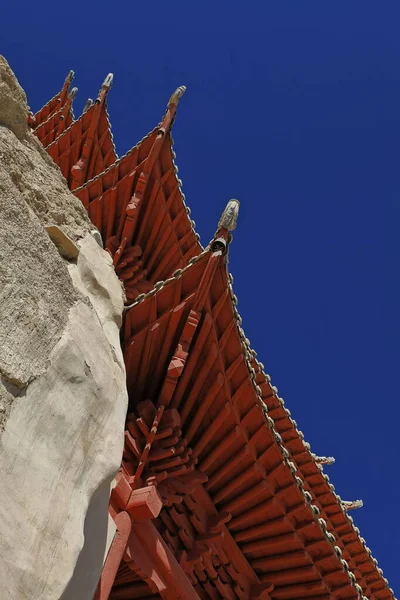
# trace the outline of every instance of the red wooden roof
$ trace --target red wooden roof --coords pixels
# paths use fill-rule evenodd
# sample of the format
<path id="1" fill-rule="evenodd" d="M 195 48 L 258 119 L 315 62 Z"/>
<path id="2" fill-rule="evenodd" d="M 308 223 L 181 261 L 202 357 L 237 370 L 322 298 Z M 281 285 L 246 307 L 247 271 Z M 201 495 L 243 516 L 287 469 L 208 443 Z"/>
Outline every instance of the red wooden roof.
<path id="1" fill-rule="evenodd" d="M 213 243 L 204 251 L 195 232 L 176 173 L 171 134 L 177 103 L 184 90 L 180 87 L 169 101 L 166 114 L 160 124 L 124 156 L 117 160 L 104 102 L 111 80 L 105 80 L 96 103 L 59 135 L 60 111 L 68 111 L 68 84 L 34 117 L 37 136 L 59 136 L 47 147 L 101 233 L 120 278 L 124 281 L 128 302 L 122 334 L 130 404 L 125 436 L 126 442 L 121 470 L 111 497 L 110 510 L 119 532 L 111 547 L 96 598 L 224 598 L 345 600 L 352 599 L 393 600 L 393 592 L 347 512 L 349 505 L 341 500 L 290 414 L 244 335 L 230 276 L 226 270 L 225 247 L 237 207 L 235 203 L 228 205 Z"/>
<path id="2" fill-rule="evenodd" d="M 72 190 L 99 174 L 115 162 L 117 158 L 112 136 L 106 105 L 106 97 L 112 82 L 111 74 L 104 82 L 101 88 L 97 99 L 89 108 L 46 148 L 49 154 L 58 165 Z"/>
<path id="3" fill-rule="evenodd" d="M 73 119 L 72 103 L 78 89 L 75 87 L 66 95 L 64 104 L 58 106 L 58 109 L 50 114 L 47 119 L 41 122 L 38 126 L 34 127 L 34 132 L 45 148 L 55 141 L 58 136 L 71 126 Z"/>
<path id="4" fill-rule="evenodd" d="M 202 250 L 199 240 L 189 216 L 190 212 L 186 205 L 174 161 L 174 152 L 172 146 L 171 128 L 175 117 L 177 101 L 183 90 L 179 88 L 170 100 L 162 122 L 125 155 L 104 171 L 74 191 L 86 207 L 93 222 L 102 234 L 106 247 L 113 256 L 117 273 L 124 282 L 128 302 L 132 301 L 139 293 L 146 292 L 159 280 L 167 278 L 173 271 L 186 265 L 189 259 Z"/>
<path id="5" fill-rule="evenodd" d="M 150 429 L 157 410 L 166 403 L 164 428 L 173 427 L 169 437 L 176 438 L 174 447 L 165 436 L 152 446 L 141 476 L 147 482 L 157 485 L 164 504 L 159 520 L 158 529 L 176 557 L 192 552 L 199 537 L 206 540 L 207 519 L 201 517 L 203 507 L 209 506 L 212 514 L 224 515 L 223 534 L 218 543 L 213 540 L 193 562 L 182 559 L 181 564 L 200 598 L 224 597 L 253 598 L 251 588 L 263 584 L 271 599 L 302 599 L 310 597 L 350 599 L 362 597 L 361 591 L 342 558 L 334 537 L 304 487 L 300 472 L 292 461 L 260 395 L 259 387 L 238 327 L 224 259 L 219 252 L 205 251 L 197 261 L 157 288 L 127 311 L 124 332 L 124 351 L 128 380 L 128 390 L 133 401 L 128 419 L 127 440 L 122 469 L 127 477 L 135 477 L 146 442 L 146 431 Z M 195 331 L 189 344 L 189 352 L 175 386 L 167 386 L 168 372 L 179 368 L 180 349 L 185 345 L 185 330 L 190 322 Z M 222 557 L 229 555 L 232 573 L 241 574 L 242 580 L 224 571 Z M 232 557 L 241 555 L 246 561 L 246 567 L 235 563 Z M 219 562 L 222 566 L 215 577 L 215 565 Z M 203 558 L 210 555 L 210 567 Z M 197 475 L 205 476 L 206 480 L 197 480 Z"/>
<path id="6" fill-rule="evenodd" d="M 171 133 L 169 130 L 165 135 L 161 149 L 151 170 L 151 174 L 140 210 L 137 227 L 132 238 L 132 243 L 138 243 L 145 248 L 145 256 L 149 277 L 152 282 L 165 278 L 173 269 L 183 267 L 191 257 L 197 255 L 202 249 L 189 216 L 190 212 L 185 203 L 180 181 L 177 176 L 173 156 Z M 131 199 L 138 191 L 141 173 L 146 172 L 159 130 L 159 125 L 124 156 L 102 174 L 74 192 L 88 208 L 89 214 L 107 242 L 111 236 L 121 237 L 126 220 L 126 210 Z M 171 269 L 160 263 L 160 255 L 167 262 L 171 262 Z"/>

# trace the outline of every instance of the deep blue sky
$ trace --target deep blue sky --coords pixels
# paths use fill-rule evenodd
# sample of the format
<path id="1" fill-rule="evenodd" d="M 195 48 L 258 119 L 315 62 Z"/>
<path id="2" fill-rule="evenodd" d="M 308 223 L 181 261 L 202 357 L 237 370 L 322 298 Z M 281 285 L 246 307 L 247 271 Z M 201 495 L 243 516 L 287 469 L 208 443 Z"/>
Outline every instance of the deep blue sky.
<path id="1" fill-rule="evenodd" d="M 352 514 L 394 590 L 400 595 L 398 540 L 400 536 L 399 431 L 399 378 L 400 300 L 399 274 L 400 178 L 400 3 L 396 1 L 261 1 L 256 2 L 171 0 L 167 2 L 76 2 L 2 7 L 3 24 L 1 51 L 8 59 L 27 93 L 33 111 L 58 91 L 69 68 L 75 69 L 79 91 L 76 109 L 80 109 L 88 96 L 95 97 L 102 80 L 110 70 L 116 75 L 108 102 L 118 154 L 122 154 L 159 122 L 170 94 L 181 83 L 189 88 L 179 106 L 174 132 L 180 178 L 204 245 L 211 238 L 227 199 L 234 197 L 241 199 L 241 215 L 231 248 L 230 264 L 245 330 L 315 453 L 336 456 L 336 465 L 326 469 L 343 499 L 363 498 L 366 506 Z"/>

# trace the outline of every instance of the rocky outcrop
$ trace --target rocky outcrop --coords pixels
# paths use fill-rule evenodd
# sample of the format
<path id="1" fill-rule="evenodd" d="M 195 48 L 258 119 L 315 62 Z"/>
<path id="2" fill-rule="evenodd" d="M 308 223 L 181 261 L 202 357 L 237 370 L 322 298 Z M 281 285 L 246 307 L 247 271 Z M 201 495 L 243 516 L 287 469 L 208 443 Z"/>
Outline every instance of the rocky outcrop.
<path id="1" fill-rule="evenodd" d="M 107 509 L 110 486 L 121 459 L 127 397 L 124 366 L 119 340 L 123 306 L 123 289 L 114 272 L 110 257 L 99 245 L 90 222 L 80 202 L 70 193 L 60 172 L 28 129 L 26 98 L 5 60 L 0 58 L 0 471 L 0 599 L 91 600 L 113 532 Z M 53 227 L 77 251 L 69 261 L 47 232 Z"/>

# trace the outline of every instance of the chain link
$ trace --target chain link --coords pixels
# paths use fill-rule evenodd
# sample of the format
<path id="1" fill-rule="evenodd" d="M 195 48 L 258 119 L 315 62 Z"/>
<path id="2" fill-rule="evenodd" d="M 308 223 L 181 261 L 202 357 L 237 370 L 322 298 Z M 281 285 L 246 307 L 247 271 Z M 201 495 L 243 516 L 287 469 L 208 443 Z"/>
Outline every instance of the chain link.
<path id="1" fill-rule="evenodd" d="M 296 475 L 297 471 L 296 465 L 289 459 L 289 453 L 283 444 L 282 438 L 276 430 L 274 421 L 268 414 L 268 408 L 262 397 L 262 389 L 256 381 L 256 371 L 252 365 L 252 361 L 256 363 L 258 372 L 270 387 L 274 395 L 285 411 L 293 427 L 302 441 L 305 448 L 309 453 L 312 460 L 322 472 L 323 466 L 317 462 L 318 457 L 310 452 L 310 444 L 304 441 L 304 435 L 297 427 L 296 421 L 292 418 L 289 410 L 285 407 L 283 398 L 279 397 L 277 387 L 271 385 L 271 377 L 264 372 L 264 365 L 256 359 L 257 354 L 251 348 L 250 340 L 245 335 L 242 325 L 242 319 L 236 308 L 238 300 L 232 289 L 233 276 L 228 272 L 228 287 L 232 302 L 233 313 L 236 321 L 238 333 L 245 356 L 246 363 L 256 396 L 269 426 L 281 451 L 284 461 L 293 475 L 296 485 L 303 495 L 306 504 L 310 506 L 311 511 L 316 516 L 320 514 L 320 509 L 312 503 L 312 495 L 304 489 L 304 481 Z M 336 541 L 334 534 L 328 531 L 326 521 L 318 517 L 317 522 L 326 538 L 332 546 L 337 557 L 341 562 L 349 577 L 350 582 L 357 592 L 360 600 L 368 600 L 361 587 L 357 582 L 354 574 L 349 568 L 348 564 L 342 557 L 342 551 L 339 546 L 335 545 Z M 352 517 L 347 514 L 344 501 L 335 493 L 335 489 L 327 474 L 322 473 L 325 480 L 354 531 L 380 574 L 382 574 L 382 570 L 377 566 L 378 562 L 372 555 L 364 540 L 354 526 Z M 395 600 L 393 589 L 387 587 Z M 384 582 L 388 586 L 387 580 L 383 578 Z"/>

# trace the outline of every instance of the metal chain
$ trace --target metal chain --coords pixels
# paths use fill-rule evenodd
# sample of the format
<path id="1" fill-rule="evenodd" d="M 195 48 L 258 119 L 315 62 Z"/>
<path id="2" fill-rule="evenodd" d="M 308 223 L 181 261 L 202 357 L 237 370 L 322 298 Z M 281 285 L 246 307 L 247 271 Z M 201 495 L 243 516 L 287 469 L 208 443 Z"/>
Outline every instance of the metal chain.
<path id="1" fill-rule="evenodd" d="M 257 373 L 250 362 L 254 359 L 260 372 L 266 383 L 271 383 L 271 377 L 264 372 L 264 365 L 257 360 L 255 351 L 251 349 L 250 341 L 245 335 L 242 326 L 242 319 L 236 307 L 238 302 L 233 290 L 233 276 L 228 272 L 229 289 L 238 331 L 250 376 L 257 398 L 267 422 L 281 451 L 283 458 L 293 475 L 298 488 L 302 493 L 313 514 L 317 516 L 320 512 L 319 508 L 312 503 L 312 497 L 310 493 L 304 490 L 302 479 L 296 475 L 297 469 L 293 462 L 289 459 L 289 453 L 283 444 L 282 438 L 276 430 L 274 420 L 269 416 L 267 406 L 262 399 L 262 391 L 256 380 Z M 317 520 L 322 531 L 327 539 L 333 546 L 334 551 L 342 564 L 349 577 L 351 583 L 358 593 L 360 600 L 368 600 L 361 587 L 357 582 L 355 575 L 349 568 L 348 564 L 342 557 L 342 551 L 339 546 L 334 545 L 336 540 L 335 536 L 327 530 L 327 525 L 325 519 L 319 518 Z M 395 600 L 394 592 L 389 586 L 388 580 L 383 577 L 383 571 L 378 566 L 378 562 L 372 555 L 371 551 L 365 542 L 364 538 L 360 537 L 360 530 L 355 526 L 352 517 L 346 513 L 345 503 L 336 492 L 327 474 L 323 473 L 323 476 L 343 511 L 351 526 L 377 569 L 393 598 Z M 286 412 L 293 426 L 306 449 L 310 451 L 310 444 L 304 441 L 304 434 L 297 427 L 297 423 L 291 418 L 289 410 L 285 407 L 283 398 L 278 397 L 278 389 L 274 386 L 270 385 L 274 395 Z M 317 466 L 322 472 L 322 465 L 316 462 L 315 455 L 309 454 Z"/>

